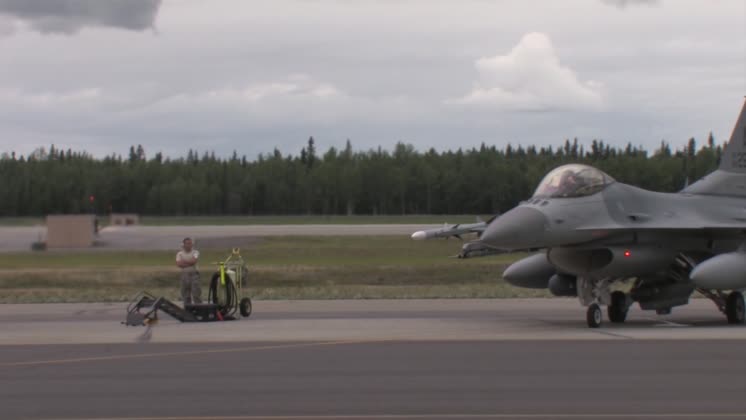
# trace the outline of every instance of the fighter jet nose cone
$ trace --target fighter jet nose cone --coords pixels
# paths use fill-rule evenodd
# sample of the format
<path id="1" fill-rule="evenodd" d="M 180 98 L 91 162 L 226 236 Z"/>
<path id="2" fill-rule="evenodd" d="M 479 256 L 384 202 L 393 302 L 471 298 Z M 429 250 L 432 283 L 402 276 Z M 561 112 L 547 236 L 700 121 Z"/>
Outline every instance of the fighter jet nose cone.
<path id="1" fill-rule="evenodd" d="M 536 247 L 543 237 L 546 227 L 547 219 L 543 213 L 536 209 L 528 207 L 517 207 L 494 220 L 487 228 L 481 238 L 482 241 L 493 247 L 508 250 L 513 250 L 531 248 Z"/>
<path id="2" fill-rule="evenodd" d="M 422 240 L 426 239 L 426 232 L 422 231 L 416 231 L 418 232 L 414 232 L 411 236 L 411 239 L 416 240 Z"/>

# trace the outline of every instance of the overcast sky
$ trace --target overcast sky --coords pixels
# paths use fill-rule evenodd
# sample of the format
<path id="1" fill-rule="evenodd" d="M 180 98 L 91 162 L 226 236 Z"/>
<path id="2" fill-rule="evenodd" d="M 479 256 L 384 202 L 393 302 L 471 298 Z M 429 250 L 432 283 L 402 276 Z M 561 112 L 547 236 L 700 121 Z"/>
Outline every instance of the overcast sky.
<path id="1" fill-rule="evenodd" d="M 413 144 L 421 150 L 508 144 L 557 145 L 574 136 L 587 145 L 596 137 L 619 147 L 629 142 L 653 148 L 663 139 L 680 148 L 692 135 L 702 143 L 711 130 L 719 142 L 727 140 L 746 94 L 746 0 L 657 0 L 377 1 L 119 0 L 0 0 L 0 151 L 26 152 L 52 144 L 104 155 L 113 152 L 125 154 L 131 144 L 143 143 L 149 156 L 159 150 L 170 156 L 183 156 L 190 147 L 226 155 L 235 150 L 252 158 L 275 148 L 297 154 L 312 134 L 322 151 L 350 140 L 356 149 L 391 148 L 398 140 Z"/>

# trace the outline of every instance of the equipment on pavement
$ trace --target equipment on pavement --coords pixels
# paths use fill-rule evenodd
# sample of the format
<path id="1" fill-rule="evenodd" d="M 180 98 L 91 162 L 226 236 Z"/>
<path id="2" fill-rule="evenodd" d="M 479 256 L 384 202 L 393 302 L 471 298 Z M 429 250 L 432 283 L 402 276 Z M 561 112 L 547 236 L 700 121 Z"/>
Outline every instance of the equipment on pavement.
<path id="1" fill-rule="evenodd" d="M 150 325 L 158 321 L 158 312 L 161 311 L 182 322 L 206 322 L 235 320 L 241 318 L 248 318 L 252 312 L 252 303 L 250 297 L 245 296 L 245 287 L 248 276 L 248 268 L 238 248 L 234 248 L 227 259 L 216 263 L 218 270 L 212 275 L 209 286 L 207 303 L 186 304 L 183 308 L 171 301 L 165 297 L 156 297 L 146 291 L 139 292 L 128 305 L 126 319 L 122 323 L 128 326 Z"/>

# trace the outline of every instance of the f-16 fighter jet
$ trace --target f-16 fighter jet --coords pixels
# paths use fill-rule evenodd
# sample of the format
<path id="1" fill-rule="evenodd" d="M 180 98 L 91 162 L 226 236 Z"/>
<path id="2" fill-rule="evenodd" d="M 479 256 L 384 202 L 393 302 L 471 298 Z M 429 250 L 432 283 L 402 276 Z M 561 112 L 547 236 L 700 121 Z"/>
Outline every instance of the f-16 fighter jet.
<path id="1" fill-rule="evenodd" d="M 719 168 L 678 193 L 653 192 L 615 181 L 612 177 L 593 167 L 576 164 L 562 166 L 550 172 L 541 182 L 532 197 L 480 229 L 479 243 L 498 250 L 511 251 L 540 251 L 509 266 L 502 275 L 505 280 L 518 287 L 548 289 L 556 296 L 576 296 L 587 309 L 587 325 L 593 328 L 601 326 L 603 316 L 601 306 L 607 305 L 609 321 L 616 323 L 624 323 L 630 306 L 637 302 L 641 309 L 666 314 L 674 307 L 687 304 L 695 290 L 712 300 L 732 324 L 744 324 L 744 299 L 741 291 L 746 289 L 746 102 L 725 148 Z"/>

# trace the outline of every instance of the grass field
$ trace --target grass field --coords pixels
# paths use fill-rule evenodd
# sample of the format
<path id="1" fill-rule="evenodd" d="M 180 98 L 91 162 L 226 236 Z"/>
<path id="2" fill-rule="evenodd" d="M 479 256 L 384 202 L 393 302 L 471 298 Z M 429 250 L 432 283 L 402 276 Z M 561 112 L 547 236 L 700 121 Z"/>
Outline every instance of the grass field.
<path id="1" fill-rule="evenodd" d="M 145 225 L 158 226 L 185 225 L 274 225 L 315 224 L 430 224 L 453 223 L 475 223 L 477 215 L 388 215 L 376 216 L 372 215 L 330 216 L 298 216 L 185 216 L 181 217 L 173 216 L 166 217 L 148 216 L 141 217 L 141 223 Z"/>
<path id="2" fill-rule="evenodd" d="M 41 225 L 45 224 L 45 219 L 40 217 L 0 217 L 0 226 L 9 227 L 15 227 L 34 226 Z"/>
<path id="3" fill-rule="evenodd" d="M 297 216 L 149 216 L 141 216 L 141 224 L 148 226 L 184 226 L 207 225 L 268 225 L 321 224 L 413 224 L 472 223 L 476 221 L 476 215 L 388 215 L 376 216 L 372 215 L 332 216 L 304 216 Z M 41 217 L 20 217 L 18 218 L 0 218 L 0 226 L 27 226 L 44 225 L 45 219 Z M 108 222 L 108 216 L 100 216 L 101 226 L 105 226 Z"/>
<path id="4" fill-rule="evenodd" d="M 505 255 L 463 260 L 447 257 L 457 253 L 461 244 L 459 240 L 418 242 L 399 237 L 278 237 L 261 239 L 241 252 L 249 263 L 250 276 L 247 291 L 256 299 L 413 298 L 456 298 L 479 297 L 487 298 L 547 296 L 545 292 L 514 288 L 502 281 L 500 275 L 506 266 L 521 255 Z M 178 271 L 174 265 L 174 252 L 145 252 L 95 251 L 91 252 L 56 252 L 0 254 L 0 303 L 34 302 L 123 301 L 142 289 L 178 299 Z M 214 270 L 212 263 L 227 257 L 228 249 L 202 249 L 200 269 L 204 285 Z"/>

